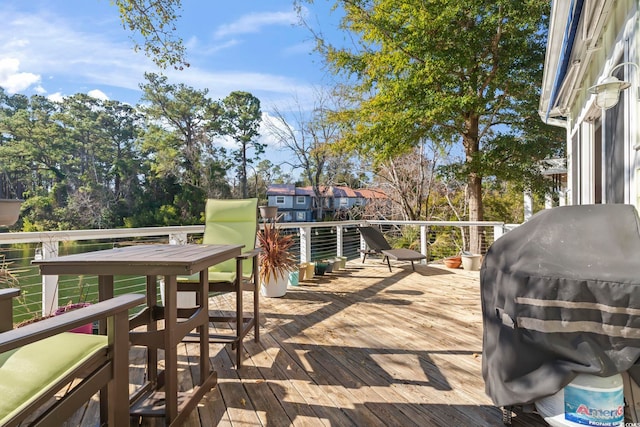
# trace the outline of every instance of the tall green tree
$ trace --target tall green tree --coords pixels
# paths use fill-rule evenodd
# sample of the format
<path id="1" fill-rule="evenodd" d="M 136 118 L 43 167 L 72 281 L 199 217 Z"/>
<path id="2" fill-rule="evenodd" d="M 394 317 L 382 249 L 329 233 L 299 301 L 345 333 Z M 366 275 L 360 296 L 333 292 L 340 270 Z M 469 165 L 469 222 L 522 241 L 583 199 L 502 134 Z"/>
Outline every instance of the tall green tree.
<path id="1" fill-rule="evenodd" d="M 200 216 L 206 197 L 221 197 L 228 193 L 227 184 L 224 178 L 226 164 L 223 160 L 223 150 L 213 144 L 211 133 L 219 119 L 219 109 L 207 96 L 208 90 L 197 90 L 182 84 L 170 84 L 166 77 L 151 73 L 146 73 L 147 83 L 141 85 L 143 92 L 142 100 L 147 102 L 139 107 L 147 119 L 147 130 L 143 136 L 143 151 L 149 160 L 151 170 L 158 178 L 168 179 L 167 184 L 171 185 L 172 180 L 181 187 L 181 191 L 175 193 L 173 203 L 179 208 L 182 221 L 195 222 L 200 221 Z"/>
<path id="2" fill-rule="evenodd" d="M 177 36 L 175 23 L 179 18 L 179 12 L 182 6 L 180 0 L 110 0 L 118 7 L 123 26 L 131 32 L 135 50 L 142 49 L 161 69 L 171 65 L 178 70 L 190 66 L 186 60 L 185 48 L 181 39 Z"/>
<path id="3" fill-rule="evenodd" d="M 330 113 L 336 111 L 335 99 L 324 91 L 320 91 L 315 94 L 313 108 L 307 109 L 297 100 L 289 108 L 289 115 L 277 108 L 274 108 L 272 118 L 265 124 L 268 131 L 281 147 L 292 155 L 292 160 L 285 162 L 294 170 L 300 170 L 303 183 L 312 187 L 315 196 L 313 199 L 316 219 L 320 220 L 323 218 L 324 200 L 327 196 L 328 189 L 327 184 L 331 184 L 328 169 L 333 160 L 340 160 L 335 152 L 331 150 L 331 146 L 339 139 L 340 131 L 340 126 L 327 119 Z"/>
<path id="4" fill-rule="evenodd" d="M 507 175 L 525 185 L 539 176 L 538 161 L 558 154 L 563 144 L 560 130 L 540 124 L 537 109 L 545 48 L 549 8 L 547 0 L 463 0 L 459 1 L 439 0 L 337 0 L 335 4 L 345 11 L 340 27 L 354 36 L 355 43 L 342 46 L 333 44 L 319 36 L 318 46 L 333 70 L 346 76 L 353 96 L 358 102 L 355 108 L 342 111 L 337 117 L 348 130 L 341 142 L 343 146 L 379 160 L 384 160 L 408 151 L 426 138 L 442 145 L 459 145 L 465 159 L 456 171 L 465 177 L 470 221 L 483 220 L 482 183 L 483 177 Z M 470 239 L 470 250 L 479 251 L 481 243 L 478 231 L 474 229 Z"/>
<path id="5" fill-rule="evenodd" d="M 36 94 L 30 98 L 17 94 L 9 96 L 0 89 L 0 164 L 2 171 L 0 178 L 4 197 L 29 199 L 24 203 L 22 218 L 34 222 L 44 216 L 48 216 L 44 229 L 57 229 L 57 210 L 65 205 L 67 192 L 67 160 L 71 157 L 65 137 L 65 132 L 61 124 L 54 119 L 54 115 L 59 113 L 60 105 Z"/>
<path id="6" fill-rule="evenodd" d="M 140 198 L 139 178 L 143 173 L 140 166 L 140 157 L 135 144 L 139 119 L 133 108 L 115 101 L 102 101 L 83 94 L 77 94 L 56 103 L 40 96 L 34 96 L 28 99 L 20 95 L 4 96 L 4 102 L 0 102 L 0 163 L 4 172 L 0 180 L 6 196 L 26 198 L 22 217 L 30 230 L 51 229 L 99 228 L 121 226 L 124 218 L 137 210 Z"/>
<path id="7" fill-rule="evenodd" d="M 219 135 L 231 138 L 235 142 L 237 147 L 230 152 L 231 160 L 236 168 L 236 174 L 240 184 L 240 195 L 244 198 L 248 198 L 247 175 L 248 165 L 253 164 L 255 160 L 259 160 L 261 156 L 265 151 L 265 144 L 258 142 L 259 129 L 262 118 L 259 99 L 247 92 L 239 91 L 233 91 L 219 103 L 218 123 L 215 127 Z"/>

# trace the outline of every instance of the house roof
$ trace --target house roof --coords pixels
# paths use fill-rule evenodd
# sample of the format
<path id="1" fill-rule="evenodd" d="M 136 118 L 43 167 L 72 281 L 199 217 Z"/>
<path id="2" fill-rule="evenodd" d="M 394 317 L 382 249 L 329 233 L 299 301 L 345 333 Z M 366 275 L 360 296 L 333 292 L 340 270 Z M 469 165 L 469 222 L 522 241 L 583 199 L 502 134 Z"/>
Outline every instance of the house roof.
<path id="1" fill-rule="evenodd" d="M 295 195 L 298 196 L 313 196 L 314 194 L 313 189 L 310 187 L 296 187 L 295 190 Z"/>
<path id="2" fill-rule="evenodd" d="M 545 57 L 541 95 L 538 110 L 540 117 L 546 122 L 554 118 L 565 119 L 577 96 L 592 96 L 587 93 L 588 87 L 596 83 L 588 73 L 590 69 L 599 69 L 606 76 L 607 66 L 595 52 L 602 48 L 602 34 L 615 3 L 611 1 L 596 1 L 573 0 L 569 1 L 551 1 L 551 18 Z"/>
<path id="3" fill-rule="evenodd" d="M 354 190 L 349 187 L 343 186 L 333 186 L 332 185 L 331 190 L 333 197 L 341 197 L 354 198 L 358 197 L 358 196 Z"/>
<path id="4" fill-rule="evenodd" d="M 345 186 L 320 186 L 320 190 L 325 196 L 334 197 L 359 198 L 372 199 L 386 199 L 387 197 L 385 193 L 377 189 L 355 189 Z M 266 196 L 314 196 L 313 187 L 309 186 L 301 187 L 296 187 L 292 184 L 273 184 L 267 189 Z"/>
<path id="5" fill-rule="evenodd" d="M 358 189 L 354 191 L 359 195 L 357 196 L 367 199 L 386 199 L 388 198 L 386 194 L 380 190 L 376 189 Z"/>
<path id="6" fill-rule="evenodd" d="M 292 196 L 296 195 L 296 187 L 292 184 L 273 184 L 268 187 L 266 194 L 268 196 Z"/>

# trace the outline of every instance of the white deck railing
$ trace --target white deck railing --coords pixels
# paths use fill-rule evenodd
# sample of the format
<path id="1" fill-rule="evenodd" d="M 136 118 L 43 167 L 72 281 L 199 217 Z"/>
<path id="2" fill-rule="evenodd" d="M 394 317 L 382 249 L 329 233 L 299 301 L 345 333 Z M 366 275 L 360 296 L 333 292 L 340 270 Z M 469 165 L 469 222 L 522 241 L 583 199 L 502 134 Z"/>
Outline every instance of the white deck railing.
<path id="1" fill-rule="evenodd" d="M 198 240 L 204 231 L 204 225 L 186 226 L 154 227 L 122 229 L 53 231 L 47 232 L 32 232 L 0 233 L 0 244 L 6 250 L 37 244 L 33 249 L 22 250 L 28 255 L 22 259 L 6 259 L 9 263 L 17 261 L 23 266 L 28 265 L 35 258 L 48 259 L 59 255 L 61 244 L 68 242 L 94 241 L 111 242 L 114 246 L 123 239 L 135 240 L 141 243 L 150 243 L 142 238 L 159 238 L 164 242 L 175 244 L 184 244 Z M 339 222 L 313 222 L 283 223 L 279 224 L 282 228 L 291 232 L 298 243 L 294 252 L 297 259 L 302 263 L 330 256 L 345 256 L 350 259 L 358 258 L 360 248 L 366 248 L 356 229 L 364 221 L 341 221 Z M 428 221 L 368 221 L 369 224 L 378 224 L 386 228 L 411 226 L 419 228 L 420 251 L 429 258 L 429 243 L 440 230 L 455 228 L 466 229 L 472 226 L 479 226 L 492 231 L 488 239 L 489 244 L 505 232 L 505 224 L 500 222 Z M 39 310 L 46 314 L 56 310 L 59 303 L 59 278 L 55 276 L 41 276 L 41 296 Z M 92 250 L 89 245 L 79 248 L 80 252 Z"/>

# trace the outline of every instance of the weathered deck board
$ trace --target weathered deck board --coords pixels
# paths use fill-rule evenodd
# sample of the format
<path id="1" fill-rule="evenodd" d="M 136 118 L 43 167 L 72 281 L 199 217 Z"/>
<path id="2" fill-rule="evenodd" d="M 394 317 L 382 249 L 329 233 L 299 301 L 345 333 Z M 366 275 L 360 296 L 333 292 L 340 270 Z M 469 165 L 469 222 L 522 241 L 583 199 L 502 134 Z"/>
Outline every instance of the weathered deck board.
<path id="1" fill-rule="evenodd" d="M 414 273 L 409 264 L 394 263 L 392 273 L 376 258 L 365 264 L 350 262 L 347 270 L 304 282 L 289 291 L 284 298 L 261 298 L 261 341 L 255 344 L 252 333 L 245 342 L 244 367 L 239 371 L 233 366 L 234 350 L 220 345 L 210 346 L 212 364 L 218 375 L 218 386 L 208 393 L 189 418 L 187 426 L 411 426 L 502 426 L 501 413 L 485 394 L 481 373 L 482 327 L 478 273 L 417 265 Z M 184 343 L 179 349 L 180 388 L 189 389 L 197 376 L 198 346 Z M 514 426 L 544 426 L 542 419 L 532 414 L 518 414 L 513 421 Z M 132 381 L 142 381 L 140 349 L 132 349 Z M 211 308 L 224 310 L 233 307 L 231 298 L 224 296 L 211 299 Z M 95 420 L 95 405 L 91 405 L 83 413 L 86 420 Z M 144 419 L 143 426 L 163 425 L 160 421 Z M 245 310 L 250 311 L 250 301 L 246 301 Z"/>

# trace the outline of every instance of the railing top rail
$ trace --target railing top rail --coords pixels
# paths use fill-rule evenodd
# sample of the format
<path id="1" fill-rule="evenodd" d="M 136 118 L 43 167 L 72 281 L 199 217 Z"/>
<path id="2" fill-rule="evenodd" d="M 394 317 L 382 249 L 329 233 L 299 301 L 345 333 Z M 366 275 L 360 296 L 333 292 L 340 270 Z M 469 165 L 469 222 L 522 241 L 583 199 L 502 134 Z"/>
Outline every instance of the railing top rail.
<path id="1" fill-rule="evenodd" d="M 132 237 L 166 236 L 172 234 L 196 234 L 204 232 L 204 225 L 191 225 L 189 226 L 176 226 L 106 229 L 75 230 L 30 232 L 0 233 L 0 244 L 35 243 L 103 239 Z M 486 221 L 471 222 L 467 221 L 397 221 L 375 220 L 368 221 L 359 220 L 353 221 L 309 222 L 297 222 L 277 223 L 282 229 L 301 228 L 315 228 L 345 226 L 355 226 L 366 223 L 374 224 L 433 226 L 505 226 L 504 222 Z"/>
<path id="2" fill-rule="evenodd" d="M 503 226 L 506 224 L 504 222 L 492 221 L 411 221 L 377 220 L 371 220 L 367 221 L 370 224 L 381 224 L 404 225 L 415 225 L 422 226 L 420 225 L 433 226 Z"/>
<path id="3" fill-rule="evenodd" d="M 179 233 L 195 234 L 204 232 L 204 225 L 193 225 L 189 226 L 174 226 L 112 229 L 67 230 L 59 231 L 30 232 L 0 233 L 0 244 L 29 243 L 84 240 L 103 239 L 123 237 L 165 236 L 170 234 Z"/>

